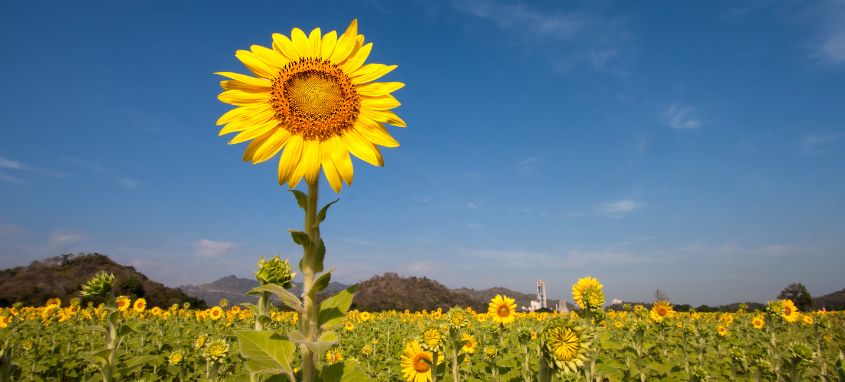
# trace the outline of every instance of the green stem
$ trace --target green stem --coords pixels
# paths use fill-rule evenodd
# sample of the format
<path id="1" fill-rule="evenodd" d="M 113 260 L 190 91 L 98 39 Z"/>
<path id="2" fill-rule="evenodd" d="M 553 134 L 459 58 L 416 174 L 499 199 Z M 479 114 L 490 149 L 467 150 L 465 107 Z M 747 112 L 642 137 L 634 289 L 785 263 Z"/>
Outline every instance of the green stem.
<path id="1" fill-rule="evenodd" d="M 318 180 L 312 183 L 308 181 L 308 198 L 305 210 L 304 231 L 307 235 L 311 244 L 306 246 L 305 245 L 302 264 L 303 284 L 303 301 L 305 313 L 303 319 L 300 320 L 300 330 L 308 341 L 316 341 L 319 335 L 318 318 L 318 312 L 316 304 L 316 293 L 312 289 L 316 274 L 313 265 L 317 247 L 321 240 L 316 218 L 318 198 Z M 302 344 L 302 382 L 312 382 L 316 380 L 316 354 Z"/>

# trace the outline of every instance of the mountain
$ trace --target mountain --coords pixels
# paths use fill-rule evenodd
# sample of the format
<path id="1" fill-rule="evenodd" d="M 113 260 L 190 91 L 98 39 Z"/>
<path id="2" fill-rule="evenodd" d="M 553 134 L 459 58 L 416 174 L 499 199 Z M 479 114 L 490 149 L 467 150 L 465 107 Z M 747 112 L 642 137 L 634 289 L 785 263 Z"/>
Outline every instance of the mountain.
<path id="1" fill-rule="evenodd" d="M 226 298 L 230 305 L 237 305 L 243 303 L 256 303 L 258 297 L 250 295 L 245 295 L 248 291 L 258 286 L 259 282 L 255 279 L 241 278 L 234 275 L 230 275 L 219 279 L 209 283 L 197 285 L 185 285 L 177 287 L 189 295 L 205 301 L 210 306 L 217 305 L 221 299 Z M 334 294 L 348 287 L 348 285 L 336 282 L 330 282 L 326 289 L 318 293 L 317 300 L 319 301 L 326 297 Z M 298 296 L 302 294 L 302 288 L 301 284 L 295 284 L 289 291 Z"/>
<path id="2" fill-rule="evenodd" d="M 360 283 L 353 301 L 353 308 L 369 311 L 393 310 L 431 310 L 439 308 L 446 310 L 453 306 L 471 307 L 477 311 L 486 311 L 486 304 L 465 294 L 458 293 L 433 280 L 423 277 L 410 277 L 406 278 L 400 277 L 395 273 L 385 273 L 380 276 L 375 276 Z"/>
<path id="3" fill-rule="evenodd" d="M 149 307 L 158 306 L 164 308 L 174 304 L 190 303 L 192 307 L 206 307 L 203 301 L 189 296 L 177 289 L 167 287 L 160 283 L 151 280 L 131 266 L 126 266 L 116 263 L 106 256 L 98 253 L 72 255 L 68 254 L 49 258 L 43 261 L 34 261 L 28 266 L 0 270 L 0 307 L 7 307 L 17 302 L 30 306 L 43 305 L 48 298 L 59 297 L 65 302 L 74 297 L 80 297 L 81 284 L 100 271 L 104 271 L 114 274 L 116 295 L 125 295 L 133 297 L 144 297 Z M 103 302 L 101 297 L 81 299 L 83 303 L 90 301 L 96 303 Z"/>
<path id="4" fill-rule="evenodd" d="M 814 298 L 814 306 L 818 309 L 824 308 L 828 310 L 841 310 L 845 309 L 845 289 L 818 297 Z"/>

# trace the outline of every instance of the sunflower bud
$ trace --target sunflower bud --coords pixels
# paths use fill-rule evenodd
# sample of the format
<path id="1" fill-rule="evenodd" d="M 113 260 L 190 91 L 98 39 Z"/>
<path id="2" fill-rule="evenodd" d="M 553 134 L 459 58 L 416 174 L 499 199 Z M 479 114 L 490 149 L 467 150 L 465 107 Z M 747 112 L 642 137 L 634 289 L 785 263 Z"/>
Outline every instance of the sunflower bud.
<path id="1" fill-rule="evenodd" d="M 113 290 L 112 289 L 115 275 L 101 271 L 83 284 L 81 288 L 81 296 L 96 296 L 106 294 Z"/>
<path id="2" fill-rule="evenodd" d="M 262 257 L 258 263 L 258 270 L 256 273 L 256 278 L 262 285 L 271 284 L 277 284 L 289 290 L 292 286 L 292 280 L 295 274 L 291 272 L 291 268 L 287 260 L 282 260 L 278 255 L 268 261 Z"/>
<path id="3" fill-rule="evenodd" d="M 583 366 L 586 359 L 586 355 L 591 346 L 590 339 L 586 328 L 576 325 L 574 321 L 564 318 L 552 319 L 546 326 L 541 334 L 542 346 L 542 352 L 545 359 L 550 368 L 561 371 L 566 374 L 577 374 Z"/>

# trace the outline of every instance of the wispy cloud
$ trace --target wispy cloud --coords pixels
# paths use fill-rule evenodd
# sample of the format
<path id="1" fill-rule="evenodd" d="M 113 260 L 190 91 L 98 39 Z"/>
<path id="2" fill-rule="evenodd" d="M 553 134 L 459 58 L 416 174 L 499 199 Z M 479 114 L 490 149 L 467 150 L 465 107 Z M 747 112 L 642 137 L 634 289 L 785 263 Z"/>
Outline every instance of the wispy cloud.
<path id="1" fill-rule="evenodd" d="M 632 212 L 647 207 L 645 202 L 627 199 L 620 200 L 612 201 L 603 203 L 596 207 L 595 211 L 599 216 L 612 217 L 622 217 Z"/>
<path id="2" fill-rule="evenodd" d="M 202 239 L 194 243 L 195 251 L 195 255 L 206 258 L 213 258 L 222 256 L 233 252 L 237 247 L 235 243 L 224 241 L 217 241 L 205 239 Z"/>
<path id="3" fill-rule="evenodd" d="M 22 165 L 18 161 L 12 160 L 3 156 L 0 156 L 0 169 L 12 169 L 17 170 L 22 169 Z"/>
<path id="4" fill-rule="evenodd" d="M 557 12 L 540 9 L 530 3 L 510 3 L 493 0 L 482 0 L 460 1 L 452 1 L 453 9 L 490 22 L 510 35 L 524 38 L 520 43 L 535 42 L 542 44 L 544 52 L 555 52 L 552 65 L 560 71 L 569 71 L 581 65 L 587 65 L 595 69 L 605 71 L 616 71 L 620 65 L 626 61 L 631 49 L 630 34 L 620 19 L 609 19 L 584 12 Z"/>
<path id="5" fill-rule="evenodd" d="M 831 1 L 822 2 L 818 12 L 821 19 L 817 50 L 814 55 L 827 64 L 845 64 L 845 1 L 841 0 L 829 0 Z"/>
<path id="6" fill-rule="evenodd" d="M 71 230 L 58 230 L 49 233 L 48 238 L 48 246 L 50 250 L 56 249 L 60 249 L 76 243 L 83 239 L 84 235 L 80 232 Z"/>
<path id="7" fill-rule="evenodd" d="M 661 119 L 670 127 L 674 129 L 685 130 L 691 130 L 696 129 L 702 125 L 702 121 L 692 116 L 694 113 L 694 108 L 688 105 L 676 104 L 672 104 L 660 112 Z"/>
<path id="8" fill-rule="evenodd" d="M 830 150 L 833 145 L 845 136 L 845 134 L 834 132 L 825 133 L 809 134 L 803 137 L 800 144 L 801 150 L 804 154 L 811 155 L 818 155 L 823 154 Z"/>
<path id="9" fill-rule="evenodd" d="M 540 160 L 538 157 L 533 156 L 521 160 L 517 162 L 518 165 L 523 166 L 524 166 L 536 163 Z"/>

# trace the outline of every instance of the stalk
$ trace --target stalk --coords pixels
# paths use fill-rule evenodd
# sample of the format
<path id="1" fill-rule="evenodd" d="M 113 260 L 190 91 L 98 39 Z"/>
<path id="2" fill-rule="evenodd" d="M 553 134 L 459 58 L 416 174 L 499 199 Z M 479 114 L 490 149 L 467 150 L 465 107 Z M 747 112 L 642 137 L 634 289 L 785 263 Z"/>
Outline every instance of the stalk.
<path id="1" fill-rule="evenodd" d="M 316 293 L 312 289 L 316 273 L 313 267 L 313 260 L 316 255 L 316 249 L 320 242 L 320 235 L 316 220 L 318 197 L 318 181 L 308 182 L 308 197 L 305 210 L 304 231 L 307 235 L 311 244 L 304 247 L 303 261 L 301 266 L 303 275 L 303 301 L 305 313 L 300 322 L 300 329 L 307 340 L 312 342 L 316 341 L 319 335 L 318 318 L 318 308 L 316 304 Z M 306 346 L 302 345 L 302 374 L 304 382 L 312 382 L 316 380 L 316 355 Z"/>

